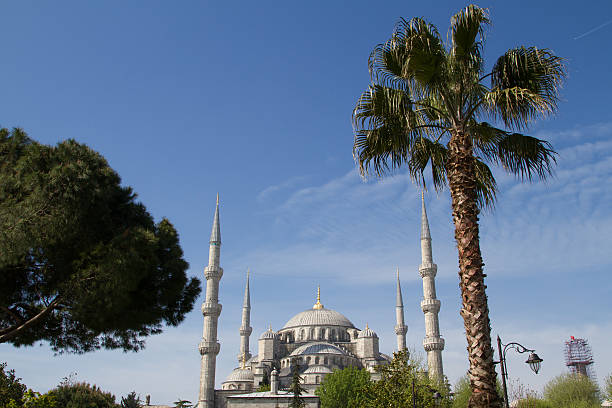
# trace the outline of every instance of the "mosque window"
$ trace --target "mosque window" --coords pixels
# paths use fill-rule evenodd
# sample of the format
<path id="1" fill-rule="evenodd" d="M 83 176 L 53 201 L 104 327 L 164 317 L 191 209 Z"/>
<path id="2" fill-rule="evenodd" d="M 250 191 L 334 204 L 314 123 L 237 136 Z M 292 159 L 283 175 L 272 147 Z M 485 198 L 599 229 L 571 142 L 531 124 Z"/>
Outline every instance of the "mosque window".
<path id="1" fill-rule="evenodd" d="M 320 383 L 320 376 L 316 376 L 315 379 L 315 383 L 318 384 Z"/>
<path id="2" fill-rule="evenodd" d="M 319 357 L 315 357 L 315 364 L 319 364 Z"/>
<path id="3" fill-rule="evenodd" d="M 312 357 L 307 357 L 306 360 L 307 364 L 310 364 L 311 358 Z"/>
<path id="4" fill-rule="evenodd" d="M 328 359 L 326 356 L 324 359 L 324 364 L 327 365 L 328 363 Z"/>

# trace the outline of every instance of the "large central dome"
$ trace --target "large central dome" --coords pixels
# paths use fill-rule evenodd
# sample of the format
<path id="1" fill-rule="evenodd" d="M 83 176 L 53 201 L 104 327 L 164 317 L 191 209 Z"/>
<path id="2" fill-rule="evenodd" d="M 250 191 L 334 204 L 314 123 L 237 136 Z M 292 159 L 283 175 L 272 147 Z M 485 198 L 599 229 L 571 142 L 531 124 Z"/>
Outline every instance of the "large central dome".
<path id="1" fill-rule="evenodd" d="M 354 328 L 354 326 L 350 320 L 340 313 L 333 310 L 328 309 L 322 308 L 311 309 L 301 312 L 293 317 L 284 325 L 283 329 L 285 329 L 303 326 L 338 326 L 350 328 Z"/>

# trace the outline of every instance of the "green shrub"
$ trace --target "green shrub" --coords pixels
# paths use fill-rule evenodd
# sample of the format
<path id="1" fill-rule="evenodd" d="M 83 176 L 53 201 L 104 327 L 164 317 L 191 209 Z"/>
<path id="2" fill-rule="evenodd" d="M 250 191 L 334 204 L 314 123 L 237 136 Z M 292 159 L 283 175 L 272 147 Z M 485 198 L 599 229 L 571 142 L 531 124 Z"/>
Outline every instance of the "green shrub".
<path id="1" fill-rule="evenodd" d="M 547 401 L 536 397 L 529 397 L 524 399 L 523 399 L 518 402 L 517 408 L 556 408 Z"/>
<path id="2" fill-rule="evenodd" d="M 604 392 L 605 394 L 604 396 L 607 400 L 612 401 L 612 373 L 605 378 L 605 388 Z"/>
<path id="3" fill-rule="evenodd" d="M 355 408 L 361 406 L 361 402 L 363 390 L 370 382 L 370 374 L 364 369 L 359 369 L 355 367 L 350 367 L 340 370 L 336 370 L 325 377 L 321 385 L 314 393 L 320 397 L 321 408 Z"/>
<path id="4" fill-rule="evenodd" d="M 55 398 L 58 407 L 67 408 L 117 408 L 114 395 L 103 391 L 98 387 L 84 382 L 76 383 L 63 383 L 48 393 Z"/>
<path id="5" fill-rule="evenodd" d="M 555 408 L 600 408 L 599 391 L 597 386 L 586 376 L 578 374 L 565 374 L 556 377 L 549 381 L 544 388 L 544 394 L 545 400 Z"/>

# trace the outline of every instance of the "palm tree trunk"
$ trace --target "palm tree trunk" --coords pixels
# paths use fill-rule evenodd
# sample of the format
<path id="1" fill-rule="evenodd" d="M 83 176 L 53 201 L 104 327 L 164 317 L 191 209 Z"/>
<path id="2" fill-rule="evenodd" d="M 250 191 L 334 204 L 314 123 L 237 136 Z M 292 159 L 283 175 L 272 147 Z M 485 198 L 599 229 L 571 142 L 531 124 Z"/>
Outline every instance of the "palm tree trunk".
<path id="1" fill-rule="evenodd" d="M 474 161 L 471 139 L 462 130 L 453 133 L 449 142 L 449 154 L 447 166 L 447 172 L 452 202 L 453 218 L 455 226 L 455 237 L 458 249 L 460 286 L 462 299 L 462 308 L 460 313 L 464 320 L 467 342 L 467 347 L 470 365 L 469 374 L 472 392 L 468 405 L 469 408 L 501 407 L 501 402 L 496 391 L 496 375 L 493 359 L 493 350 L 491 344 L 489 313 L 484 281 L 483 265 L 479 243 L 479 230 Z"/>

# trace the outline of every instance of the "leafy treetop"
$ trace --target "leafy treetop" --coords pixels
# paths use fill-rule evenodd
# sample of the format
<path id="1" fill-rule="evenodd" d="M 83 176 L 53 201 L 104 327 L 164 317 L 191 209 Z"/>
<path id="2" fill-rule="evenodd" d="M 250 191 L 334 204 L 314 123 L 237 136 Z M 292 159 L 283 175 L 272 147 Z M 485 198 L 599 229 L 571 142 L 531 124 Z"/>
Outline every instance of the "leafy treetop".
<path id="1" fill-rule="evenodd" d="M 145 337 L 162 331 L 163 324 L 177 326 L 192 308 L 200 289 L 200 280 L 186 277 L 187 263 L 184 259 L 176 230 L 166 218 L 157 224 L 129 187 L 122 186 L 119 176 L 99 153 L 73 140 L 64 141 L 55 146 L 46 146 L 33 141 L 20 129 L 0 129 L 0 228 L 3 232 L 0 236 L 0 341 L 19 346 L 32 345 L 39 341 L 48 341 L 56 352 L 85 352 L 101 348 L 131 350 L 143 348 Z"/>

